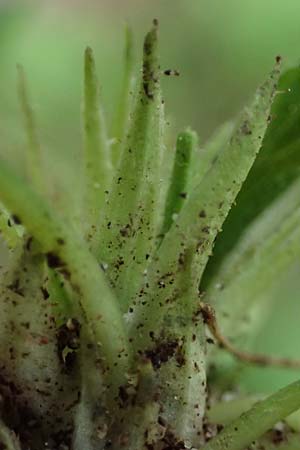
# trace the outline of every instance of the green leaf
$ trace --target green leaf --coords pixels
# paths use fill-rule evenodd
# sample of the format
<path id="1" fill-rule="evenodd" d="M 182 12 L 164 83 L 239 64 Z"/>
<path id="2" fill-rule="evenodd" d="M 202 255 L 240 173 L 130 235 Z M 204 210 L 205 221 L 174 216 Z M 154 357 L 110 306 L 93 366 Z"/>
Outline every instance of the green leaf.
<path id="1" fill-rule="evenodd" d="M 216 424 L 228 425 L 234 420 L 238 419 L 239 416 L 247 411 L 252 407 L 259 401 L 264 399 L 266 397 L 262 395 L 255 395 L 251 396 L 245 395 L 240 395 L 230 400 L 226 401 L 221 401 L 212 405 L 207 412 L 207 417 L 210 422 Z"/>
<path id="2" fill-rule="evenodd" d="M 290 188 L 285 192 L 248 227 L 232 252 L 226 255 L 218 271 L 214 276 L 206 292 L 206 299 L 214 305 L 219 313 L 221 329 L 224 335 L 234 340 L 235 344 L 239 346 L 247 341 L 248 336 L 253 337 L 260 324 L 264 321 L 265 315 L 264 311 L 268 311 L 274 287 L 280 282 L 282 276 L 300 256 L 300 232 L 299 228 L 300 214 L 300 180 L 296 180 Z"/>
<path id="3" fill-rule="evenodd" d="M 122 149 L 124 145 L 129 119 L 130 112 L 132 107 L 133 94 L 135 81 L 134 72 L 134 55 L 133 34 L 130 26 L 125 26 L 125 43 L 124 66 L 124 72 L 120 98 L 117 109 L 112 135 L 115 142 L 111 145 L 112 161 L 115 168 L 117 167 L 120 159 Z"/>
<path id="4" fill-rule="evenodd" d="M 26 163 L 26 172 L 29 180 L 38 191 L 45 193 L 45 182 L 43 170 L 43 159 L 42 152 L 37 130 L 35 117 L 34 116 L 34 112 L 31 106 L 29 96 L 26 78 L 24 68 L 20 65 L 17 66 L 18 80 L 18 94 L 24 123 L 24 127 L 27 140 Z"/>
<path id="5" fill-rule="evenodd" d="M 48 275 L 47 279 L 46 288 L 49 294 L 50 301 L 53 305 L 53 309 L 56 321 L 56 324 L 61 325 L 67 321 L 71 317 L 76 317 L 78 308 L 77 301 L 75 305 L 74 296 L 74 292 L 71 299 L 71 294 L 68 290 L 66 284 L 67 284 L 62 275 L 52 268 L 48 267 Z"/>
<path id="6" fill-rule="evenodd" d="M 91 48 L 87 47 L 85 51 L 84 70 L 84 98 L 83 107 L 84 141 L 85 175 L 86 202 L 87 222 L 89 226 L 97 226 L 104 204 L 105 191 L 110 187 L 112 173 L 111 158 L 109 152 L 108 142 L 104 120 L 104 115 L 100 103 L 99 89 L 94 56 Z M 95 230 L 88 229 L 89 233 Z"/>
<path id="7" fill-rule="evenodd" d="M 300 407 L 300 381 L 296 381 L 265 399 L 257 403 L 248 411 L 243 414 L 229 425 L 214 438 L 205 445 L 201 450 L 222 450 L 226 447 L 226 450 L 242 450 L 267 431 L 275 424 L 289 415 Z"/>
<path id="8" fill-rule="evenodd" d="M 208 141 L 203 146 L 199 146 L 195 148 L 192 154 L 191 168 L 191 172 L 188 185 L 189 186 L 188 191 L 190 191 L 196 187 L 200 182 L 203 177 L 215 162 L 218 156 L 227 145 L 231 137 L 234 130 L 234 122 L 227 122 L 220 126 Z"/>
<path id="9" fill-rule="evenodd" d="M 252 407 L 259 401 L 267 397 L 263 395 L 240 395 L 235 398 L 231 400 L 226 401 L 221 401 L 210 406 L 209 410 L 207 412 L 207 417 L 210 422 L 217 424 L 228 425 L 234 420 L 238 419 L 239 416 L 244 413 Z M 285 418 L 285 422 L 293 431 L 300 432 L 300 410 L 298 410 L 293 413 Z"/>
<path id="10" fill-rule="evenodd" d="M 111 191 L 108 197 L 103 222 L 96 242 L 97 254 L 102 263 L 107 269 L 107 274 L 120 299 L 122 307 L 126 311 L 129 299 L 143 280 L 143 274 L 153 250 L 156 240 L 158 217 L 159 217 L 160 171 L 161 154 L 164 148 L 163 141 L 163 131 L 164 121 L 160 90 L 160 72 L 157 51 L 157 24 L 145 37 L 144 48 L 143 71 L 135 106 L 133 111 L 126 141 L 123 149 L 119 166 L 113 181 Z"/>
<path id="11" fill-rule="evenodd" d="M 270 122 L 263 143 L 262 149 L 245 182 L 242 189 L 237 198 L 236 205 L 230 213 L 223 227 L 223 231 L 218 238 L 214 250 L 214 255 L 209 264 L 201 286 L 205 289 L 224 258 L 232 249 L 241 237 L 247 226 L 271 203 L 283 192 L 287 189 L 290 185 L 300 174 L 299 130 L 300 112 L 299 108 L 300 96 L 300 68 L 295 68 L 284 73 L 279 80 L 278 91 L 270 112 Z"/>
<path id="12" fill-rule="evenodd" d="M 300 432 L 300 409 L 299 409 L 292 414 L 286 418 L 286 422 L 289 426 L 292 429 L 297 432 Z"/>
<path id="13" fill-rule="evenodd" d="M 150 338 L 146 336 L 151 330 L 156 329 L 167 313 L 169 302 L 173 308 L 174 301 L 180 311 L 180 290 L 177 285 L 181 283 L 185 270 L 190 270 L 190 265 L 187 261 L 191 256 L 193 263 L 192 278 L 189 283 L 197 287 L 212 250 L 215 238 L 220 231 L 223 223 L 254 161 L 261 146 L 261 141 L 267 126 L 267 119 L 275 92 L 280 68 L 276 66 L 267 81 L 258 91 L 252 104 L 243 113 L 230 141 L 187 200 L 180 213 L 177 220 L 166 235 L 147 273 L 147 281 L 148 285 L 147 294 L 143 296 L 143 303 L 139 302 L 137 307 L 134 324 L 143 322 L 145 339 L 150 344 Z M 162 280 L 164 285 L 161 290 Z"/>
<path id="14" fill-rule="evenodd" d="M 166 200 L 164 215 L 164 221 L 161 233 L 163 235 L 168 231 L 172 224 L 174 215 L 176 216 L 180 211 L 188 194 L 187 189 L 188 178 L 190 174 L 190 166 L 191 158 L 196 149 L 198 141 L 198 138 L 196 133 L 190 130 L 187 130 L 179 134 L 176 145 L 176 150 L 172 173 Z"/>

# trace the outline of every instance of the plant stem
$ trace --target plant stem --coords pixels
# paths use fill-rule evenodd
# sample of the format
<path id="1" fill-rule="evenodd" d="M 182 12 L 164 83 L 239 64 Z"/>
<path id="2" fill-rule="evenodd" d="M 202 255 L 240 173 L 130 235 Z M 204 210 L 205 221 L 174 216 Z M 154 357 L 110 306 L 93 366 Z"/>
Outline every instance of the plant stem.
<path id="1" fill-rule="evenodd" d="M 95 342 L 100 346 L 105 361 L 105 369 L 108 365 L 111 378 L 110 383 L 118 383 L 118 379 L 124 377 L 129 365 L 129 353 L 126 335 L 121 314 L 114 295 L 107 285 L 104 275 L 95 259 L 91 254 L 82 239 L 74 233 L 57 217 L 51 212 L 43 199 L 36 194 L 32 189 L 19 179 L 5 163 L 1 161 L 0 168 L 0 185 L 1 199 L 10 211 L 17 212 L 19 219 L 40 244 L 51 268 L 57 266 L 61 268 L 70 282 L 74 290 L 80 294 L 81 305 L 93 333 Z"/>

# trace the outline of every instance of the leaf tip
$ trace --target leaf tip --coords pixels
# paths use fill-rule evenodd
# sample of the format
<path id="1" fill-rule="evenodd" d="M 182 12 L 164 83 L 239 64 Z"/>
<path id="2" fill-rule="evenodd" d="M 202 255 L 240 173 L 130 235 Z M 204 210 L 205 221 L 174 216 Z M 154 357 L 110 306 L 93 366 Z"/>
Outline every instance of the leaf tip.
<path id="1" fill-rule="evenodd" d="M 158 57 L 158 21 L 155 19 L 153 22 L 153 27 L 147 34 L 144 41 L 143 56 L 143 88 L 145 96 L 149 99 L 153 101 L 155 94 L 158 90 L 160 75 Z"/>

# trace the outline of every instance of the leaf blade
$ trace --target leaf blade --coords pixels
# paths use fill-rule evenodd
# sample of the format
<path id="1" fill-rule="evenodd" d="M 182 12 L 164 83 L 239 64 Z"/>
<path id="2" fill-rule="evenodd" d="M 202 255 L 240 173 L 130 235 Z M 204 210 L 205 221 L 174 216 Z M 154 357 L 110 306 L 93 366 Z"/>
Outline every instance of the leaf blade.
<path id="1" fill-rule="evenodd" d="M 300 404 L 300 381 L 296 381 L 265 399 L 257 403 L 252 408 L 230 424 L 214 438 L 203 447 L 203 450 L 222 450 L 225 446 L 227 450 L 241 450 L 258 438 L 275 424 L 286 417 L 299 408 Z"/>
<path id="2" fill-rule="evenodd" d="M 86 209 L 89 219 L 90 226 L 98 224 L 102 207 L 103 209 L 105 192 L 109 187 L 111 181 L 112 171 L 111 161 L 109 151 L 103 111 L 100 105 L 100 95 L 95 62 L 92 49 L 88 46 L 85 51 L 84 60 L 84 90 L 83 113 L 84 137 L 85 180 Z"/>

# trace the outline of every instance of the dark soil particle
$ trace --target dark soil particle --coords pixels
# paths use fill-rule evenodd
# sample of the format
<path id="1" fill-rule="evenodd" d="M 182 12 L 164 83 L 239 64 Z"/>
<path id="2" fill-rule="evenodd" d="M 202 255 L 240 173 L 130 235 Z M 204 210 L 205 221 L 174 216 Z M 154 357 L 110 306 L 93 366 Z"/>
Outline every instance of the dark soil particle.
<path id="1" fill-rule="evenodd" d="M 271 430 L 268 434 L 272 443 L 276 445 L 278 445 L 287 440 L 286 431 L 287 430 L 276 429 Z"/>
<path id="2" fill-rule="evenodd" d="M 11 216 L 15 224 L 19 225 L 23 224 L 22 223 L 18 215 L 14 214 Z"/>
<path id="3" fill-rule="evenodd" d="M 177 437 L 176 436 L 173 432 L 169 431 L 167 431 L 162 441 L 164 443 L 164 447 L 163 445 L 162 450 L 185 450 L 186 448 L 184 442 Z"/>
<path id="4" fill-rule="evenodd" d="M 22 288 L 20 286 L 20 281 L 17 277 L 11 284 L 6 287 L 15 293 L 23 297 L 24 297 L 24 292 Z"/>
<path id="5" fill-rule="evenodd" d="M 33 242 L 33 237 L 31 236 L 30 235 L 26 241 L 25 247 L 27 251 L 30 251 L 32 242 Z"/>
<path id="6" fill-rule="evenodd" d="M 156 346 L 152 349 L 146 351 L 145 356 L 150 360 L 152 364 L 154 369 L 158 369 L 163 365 L 161 364 L 168 362 L 173 356 L 178 364 L 178 367 L 182 367 L 185 363 L 185 359 L 182 347 L 182 344 L 179 343 L 178 340 L 172 340 L 170 341 L 157 341 Z"/>
<path id="7" fill-rule="evenodd" d="M 244 121 L 241 127 L 241 131 L 243 135 L 251 135 L 252 133 L 249 122 L 247 121 L 248 120 Z"/>
<path id="8" fill-rule="evenodd" d="M 48 252 L 46 255 L 46 257 L 47 263 L 50 268 L 59 268 L 64 266 L 64 264 L 63 262 L 58 255 L 52 252 Z"/>
<path id="9" fill-rule="evenodd" d="M 178 70 L 174 69 L 166 69 L 168 70 L 164 70 L 164 75 L 169 76 L 179 76 L 180 74 Z"/>
<path id="10" fill-rule="evenodd" d="M 44 300 L 47 300 L 48 299 L 50 295 L 47 289 L 42 286 L 41 285 L 41 289 L 40 287 Z"/>
<path id="11" fill-rule="evenodd" d="M 120 229 L 120 233 L 122 237 L 128 237 L 130 236 L 132 232 L 131 230 L 131 226 L 132 225 L 128 224 L 127 225 Z"/>

